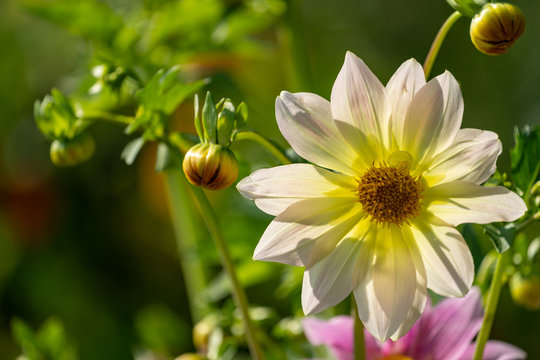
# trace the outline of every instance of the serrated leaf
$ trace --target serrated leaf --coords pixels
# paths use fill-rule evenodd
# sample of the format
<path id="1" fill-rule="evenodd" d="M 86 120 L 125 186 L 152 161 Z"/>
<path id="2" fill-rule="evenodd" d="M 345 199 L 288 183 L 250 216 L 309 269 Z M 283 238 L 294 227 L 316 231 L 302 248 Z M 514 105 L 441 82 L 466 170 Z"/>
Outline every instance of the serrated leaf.
<path id="1" fill-rule="evenodd" d="M 21 3 L 27 10 L 89 40 L 103 44 L 111 45 L 115 39 L 116 35 L 123 25 L 121 17 L 117 14 L 108 6 L 102 2 L 94 0 L 57 0 L 53 1 L 47 0 L 25 0 Z"/>
<path id="2" fill-rule="evenodd" d="M 511 223 L 504 224 L 500 223 L 489 224 L 483 225 L 484 231 L 488 237 L 491 241 L 497 251 L 501 254 L 505 252 L 509 249 L 513 242 L 515 237 L 515 224 Z"/>
<path id="3" fill-rule="evenodd" d="M 203 126 L 205 141 L 212 143 L 217 143 L 217 114 L 214 101 L 210 92 L 207 92 L 202 112 L 202 118 Z"/>
<path id="4" fill-rule="evenodd" d="M 202 79 L 192 83 L 187 84 L 177 83 L 164 95 L 162 107 L 162 111 L 167 114 L 171 114 L 184 100 L 192 95 L 198 91 L 207 84 L 207 80 Z"/>
<path id="5" fill-rule="evenodd" d="M 121 154 L 121 158 L 124 160 L 127 165 L 132 165 L 143 146 L 145 142 L 145 141 L 143 137 L 139 137 L 139 138 L 133 140 L 128 143 L 124 148 Z"/>
<path id="6" fill-rule="evenodd" d="M 154 74 L 145 87 L 137 92 L 136 96 L 146 109 L 153 111 L 158 111 L 168 115 L 172 113 L 177 108 L 180 103 L 203 87 L 208 81 L 204 79 L 188 84 L 182 83 L 179 77 L 179 68 L 176 65 L 168 70 L 161 69 Z"/>
<path id="7" fill-rule="evenodd" d="M 528 125 L 521 130 L 516 128 L 514 133 L 515 145 L 510 151 L 511 159 L 511 174 L 515 185 L 525 193 L 529 191 L 532 186 L 540 177 L 540 126 L 539 126 L 532 130 Z"/>

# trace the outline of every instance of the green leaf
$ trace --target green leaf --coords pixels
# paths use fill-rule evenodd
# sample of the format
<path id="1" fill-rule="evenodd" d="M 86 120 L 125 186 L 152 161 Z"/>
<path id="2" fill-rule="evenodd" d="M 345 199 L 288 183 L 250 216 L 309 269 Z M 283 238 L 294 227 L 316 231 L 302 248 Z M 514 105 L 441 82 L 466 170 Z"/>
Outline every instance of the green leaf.
<path id="1" fill-rule="evenodd" d="M 235 126 L 236 130 L 240 130 L 247 129 L 248 111 L 247 103 L 243 102 L 238 105 L 236 112 L 236 124 Z"/>
<path id="2" fill-rule="evenodd" d="M 199 98 L 197 94 L 195 94 L 194 101 L 194 114 L 195 112 L 194 121 L 195 126 L 199 139 L 199 141 L 202 142 L 204 141 L 203 127 L 201 121 L 201 119 L 199 113 Z"/>
<path id="3" fill-rule="evenodd" d="M 114 41 L 116 35 L 122 27 L 123 23 L 121 17 L 117 14 L 108 6 L 102 2 L 94 0 L 57 0 L 53 1 L 47 0 L 23 0 L 22 5 L 30 12 L 67 29 L 72 32 L 89 40 L 110 46 Z"/>
<path id="4" fill-rule="evenodd" d="M 71 103 L 69 99 L 56 89 L 52 89 L 51 95 L 46 95 L 42 101 L 36 101 L 34 105 L 34 115 L 36 123 L 44 135 L 51 139 L 72 139 L 82 129 L 81 125 L 76 116 Z"/>
<path id="5" fill-rule="evenodd" d="M 528 125 L 521 130 L 516 128 L 514 133 L 515 145 L 510 151 L 511 161 L 511 174 L 515 185 L 527 195 L 534 183 L 540 179 L 540 125 L 532 130 Z"/>
<path id="6" fill-rule="evenodd" d="M 214 101 L 210 92 L 207 92 L 205 101 L 202 112 L 202 118 L 204 133 L 205 141 L 212 143 L 217 143 L 217 114 Z"/>
<path id="7" fill-rule="evenodd" d="M 198 91 L 204 86 L 208 83 L 208 80 L 204 79 L 191 83 L 187 84 L 183 84 L 178 82 L 168 90 L 168 92 L 164 95 L 162 108 L 163 112 L 167 114 L 171 114 L 185 99 L 191 96 Z"/>
<path id="8" fill-rule="evenodd" d="M 446 0 L 449 5 L 455 10 L 466 16 L 471 18 L 482 9 L 483 5 L 484 5 L 489 1 L 485 0 Z"/>
<path id="9" fill-rule="evenodd" d="M 231 101 L 228 98 L 224 103 L 221 111 L 218 116 L 217 127 L 218 140 L 218 144 L 225 146 L 227 146 L 230 144 L 231 136 L 235 123 L 235 108 Z"/>
<path id="10" fill-rule="evenodd" d="M 14 318 L 11 323 L 12 332 L 14 337 L 15 341 L 19 343 L 23 350 L 23 354 L 31 360 L 37 359 L 39 354 L 38 343 L 34 332 L 25 322 L 18 318 Z"/>
<path id="11" fill-rule="evenodd" d="M 132 165 L 143 146 L 145 142 L 145 141 L 143 137 L 139 137 L 129 142 L 124 148 L 122 152 L 121 157 L 125 162 L 128 165 Z"/>
<path id="12" fill-rule="evenodd" d="M 158 172 L 165 170 L 169 167 L 170 167 L 171 161 L 171 157 L 169 148 L 166 144 L 162 143 L 159 143 L 157 151 L 155 166 L 155 171 Z"/>
<path id="13" fill-rule="evenodd" d="M 515 236 L 515 227 L 516 227 L 514 223 L 495 223 L 491 224 L 483 225 L 484 231 L 491 241 L 496 250 L 501 254 L 508 250 L 512 244 L 514 240 Z"/>
<path id="14" fill-rule="evenodd" d="M 54 317 L 51 317 L 43 324 L 37 333 L 37 338 L 41 348 L 45 350 L 50 355 L 52 359 L 56 360 L 65 359 L 66 357 L 66 352 L 69 352 L 69 348 L 67 339 L 63 325 L 60 320 Z"/>
<path id="15" fill-rule="evenodd" d="M 179 77 L 179 68 L 175 66 L 168 70 L 160 69 L 148 82 L 144 88 L 138 91 L 136 95 L 140 102 L 144 105 L 145 109 L 162 112 L 169 116 L 178 106 L 181 102 L 201 89 L 209 81 L 205 79 L 188 84 L 182 83 Z"/>

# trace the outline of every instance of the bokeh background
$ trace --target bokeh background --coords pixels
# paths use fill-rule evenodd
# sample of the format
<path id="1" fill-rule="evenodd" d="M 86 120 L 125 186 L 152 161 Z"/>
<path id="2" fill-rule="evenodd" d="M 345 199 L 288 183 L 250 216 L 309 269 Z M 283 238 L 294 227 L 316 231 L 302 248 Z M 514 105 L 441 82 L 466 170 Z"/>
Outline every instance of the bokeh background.
<path id="1" fill-rule="evenodd" d="M 33 118 L 33 103 L 56 87 L 68 94 L 86 92 L 92 83 L 90 69 L 98 63 L 91 55 L 97 45 L 39 16 L 33 1 L 1 0 L 0 13 L 0 359 L 15 359 L 22 351 L 11 335 L 11 322 L 17 317 L 36 330 L 52 315 L 62 323 L 70 342 L 76 346 L 80 359 L 138 359 L 173 356 L 193 350 L 190 318 L 182 273 L 162 175 L 154 173 L 155 148 L 146 147 L 133 166 L 127 166 L 119 156 L 128 139 L 118 125 L 102 123 L 91 128 L 98 150 L 88 162 L 74 168 L 58 169 L 49 162 L 49 142 L 39 133 Z M 453 10 L 442 0 L 332 0 L 305 0 L 292 4 L 280 1 L 226 1 L 110 0 L 102 2 L 132 24 L 149 23 L 150 38 L 165 28 L 164 41 L 150 52 L 155 66 L 181 64 L 185 78 L 212 77 L 209 87 L 217 97 L 228 96 L 236 102 L 247 101 L 251 126 L 285 146 L 275 122 L 273 104 L 280 90 L 315 92 L 327 98 L 348 49 L 362 58 L 384 83 L 404 60 L 413 57 L 422 62 L 440 25 Z M 535 0 L 516 1 L 528 18 L 525 34 L 506 55 L 492 57 L 479 53 L 468 39 L 469 21 L 461 18 L 448 36 L 435 65 L 433 75 L 449 69 L 460 82 L 466 105 L 463 126 L 497 131 L 505 147 L 498 164 L 502 171 L 509 169 L 509 150 L 513 145 L 514 126 L 540 125 L 540 3 Z M 252 303 L 273 308 L 275 318 L 300 314 L 300 269 L 252 262 L 251 253 L 270 219 L 232 189 L 211 195 Z M 540 359 L 540 314 L 514 305 L 506 287 L 503 291 L 492 335 L 527 350 L 530 360 Z M 230 307 L 215 250 L 201 222 L 196 224 L 210 285 L 208 295 L 216 308 Z M 257 167 L 275 165 L 269 154 L 249 144 L 240 144 L 235 148 L 241 161 L 241 178 Z M 252 24 L 241 24 L 237 39 L 223 25 L 236 11 L 246 8 L 259 13 Z M 189 101 L 174 113 L 175 127 L 192 132 L 192 106 Z M 483 238 L 472 244 L 477 265 L 491 245 Z M 87 22 L 105 21 L 89 16 Z M 538 225 L 530 233 L 540 233 Z"/>

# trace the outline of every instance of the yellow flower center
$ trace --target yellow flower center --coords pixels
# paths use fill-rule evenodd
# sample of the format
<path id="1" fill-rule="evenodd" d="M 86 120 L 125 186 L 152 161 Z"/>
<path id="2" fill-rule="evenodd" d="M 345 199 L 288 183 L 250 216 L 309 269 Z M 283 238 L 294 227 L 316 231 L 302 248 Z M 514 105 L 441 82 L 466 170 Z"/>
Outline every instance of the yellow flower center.
<path id="1" fill-rule="evenodd" d="M 379 359 L 382 360 L 415 360 L 407 356 L 401 355 L 392 355 Z"/>
<path id="2" fill-rule="evenodd" d="M 408 220 L 413 218 L 418 215 L 421 209 L 420 200 L 423 187 L 420 183 L 420 178 L 413 178 L 409 173 L 407 166 L 402 165 L 395 167 L 383 163 L 378 167 L 374 166 L 367 170 L 358 181 L 358 200 L 362 205 L 364 210 L 371 216 L 370 221 L 378 223 L 383 223 L 400 225 Z"/>

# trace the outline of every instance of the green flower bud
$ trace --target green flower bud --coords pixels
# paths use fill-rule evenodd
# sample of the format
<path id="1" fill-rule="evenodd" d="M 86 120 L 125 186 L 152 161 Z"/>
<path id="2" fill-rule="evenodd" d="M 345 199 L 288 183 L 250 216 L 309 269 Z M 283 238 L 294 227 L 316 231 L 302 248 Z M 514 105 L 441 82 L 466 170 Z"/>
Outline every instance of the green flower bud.
<path id="1" fill-rule="evenodd" d="M 489 55 L 498 55 L 506 52 L 509 47 L 523 34 L 525 25 L 525 18 L 523 13 L 517 6 L 507 3 L 488 3 L 483 6 L 481 11 L 474 16 L 471 22 L 470 31 L 471 40 L 477 49 L 482 52 Z"/>
<path id="2" fill-rule="evenodd" d="M 238 163 L 234 155 L 229 149 L 218 144 L 206 143 L 201 143 L 192 147 L 186 154 L 183 161 L 183 169 L 188 181 L 194 185 L 211 190 L 218 190 L 223 189 L 233 184 L 238 175 Z"/>
<path id="3" fill-rule="evenodd" d="M 69 167 L 83 162 L 89 159 L 93 153 L 95 148 L 95 144 L 93 138 L 88 134 L 82 134 L 70 140 L 61 140 L 57 139 L 52 142 L 50 149 L 50 158 L 55 165 L 61 167 Z"/>
<path id="4" fill-rule="evenodd" d="M 528 309 L 533 310 L 540 310 L 540 276 L 534 274 L 527 276 L 525 276 L 519 273 L 515 273 L 511 278 L 510 283 L 510 289 L 511 295 L 514 301 Z"/>

